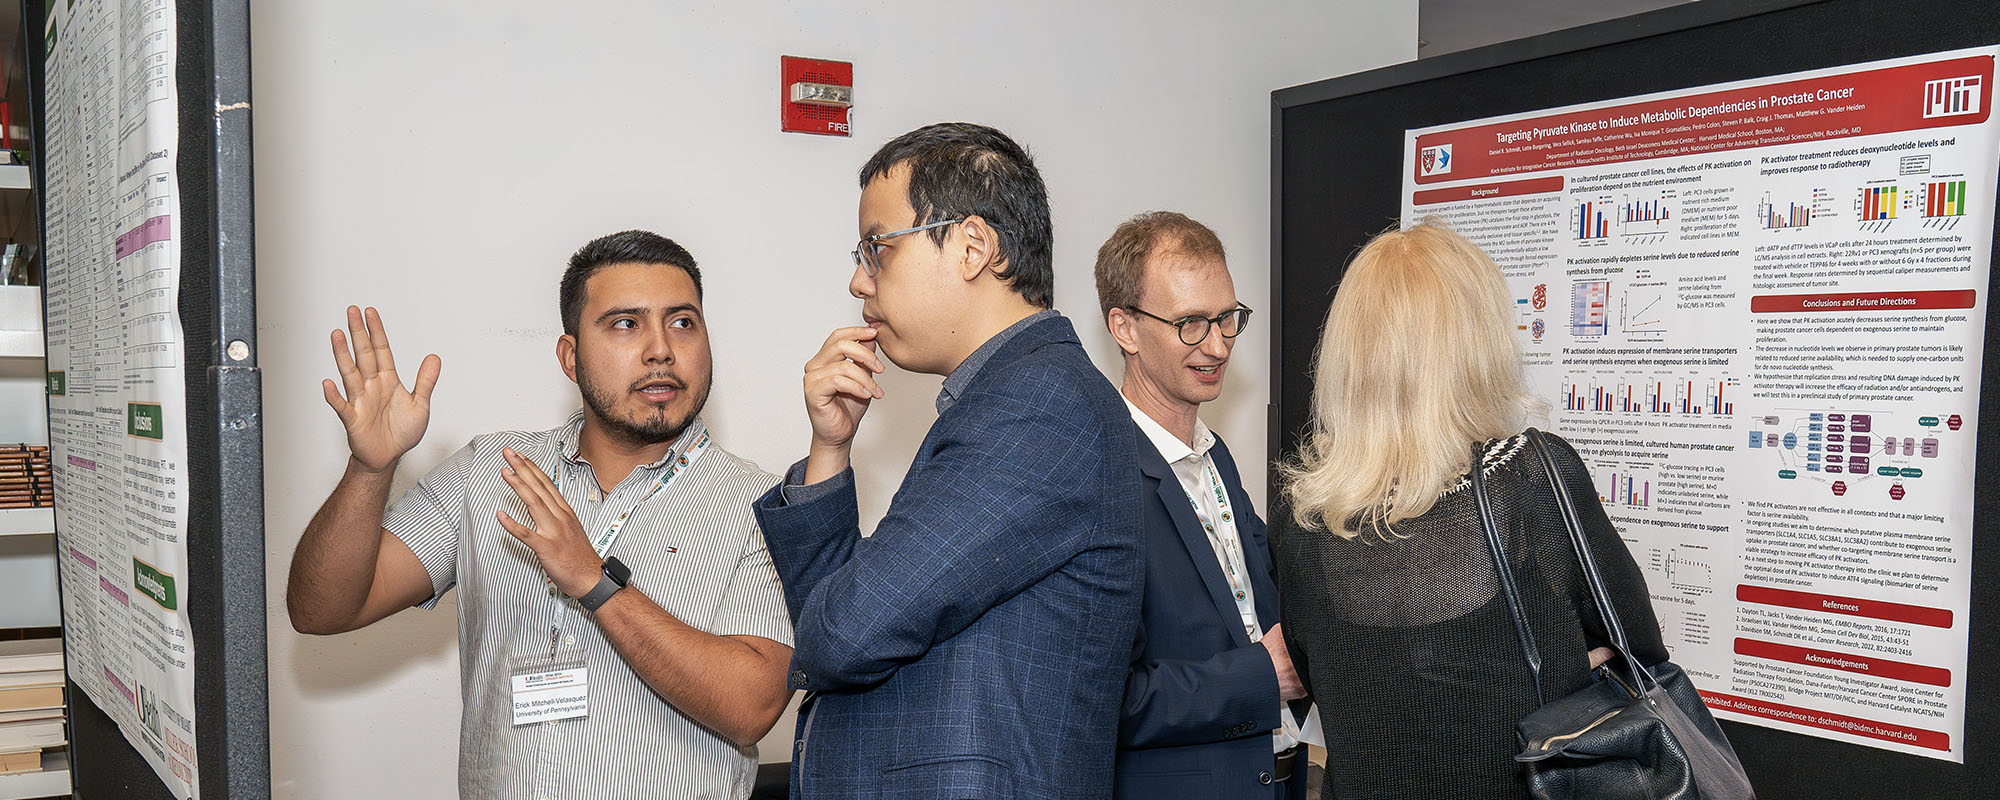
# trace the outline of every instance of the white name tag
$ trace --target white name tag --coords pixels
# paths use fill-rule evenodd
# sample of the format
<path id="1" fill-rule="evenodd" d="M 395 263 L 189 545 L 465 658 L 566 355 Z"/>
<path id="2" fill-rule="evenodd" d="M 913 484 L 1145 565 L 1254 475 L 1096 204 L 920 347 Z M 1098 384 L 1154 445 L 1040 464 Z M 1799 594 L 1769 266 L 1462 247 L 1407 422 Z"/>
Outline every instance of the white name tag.
<path id="1" fill-rule="evenodd" d="M 588 713 L 587 668 L 579 666 L 568 668 L 512 675 L 513 725 L 518 726 L 559 720 L 585 717 Z"/>

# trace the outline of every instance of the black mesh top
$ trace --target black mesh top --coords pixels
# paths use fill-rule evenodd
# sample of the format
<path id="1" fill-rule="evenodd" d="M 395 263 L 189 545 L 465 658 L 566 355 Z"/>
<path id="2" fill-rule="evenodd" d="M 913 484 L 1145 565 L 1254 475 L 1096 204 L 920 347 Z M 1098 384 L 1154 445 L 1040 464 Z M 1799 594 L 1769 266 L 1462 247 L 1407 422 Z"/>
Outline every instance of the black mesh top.
<path id="1" fill-rule="evenodd" d="M 1349 541 L 1331 533 L 1291 530 L 1277 543 L 1284 625 L 1295 661 L 1319 708 L 1329 752 L 1324 798 L 1422 798 L 1484 800 L 1527 797 L 1513 724 L 1538 706 L 1534 687 L 1492 565 L 1469 484 L 1463 480 L 1424 515 L 1397 523 L 1387 541 L 1369 534 Z M 1542 688 L 1550 701 L 1589 684 L 1587 650 L 1607 642 L 1602 623 L 1590 601 L 1538 454 L 1522 434 L 1489 444 L 1484 461 L 1489 500 L 1543 659 Z M 1667 659 L 1642 573 L 1604 512 L 1583 461 L 1567 442 L 1548 434 L 1549 448 L 1573 499 L 1592 550 L 1637 659 L 1649 665 Z"/>

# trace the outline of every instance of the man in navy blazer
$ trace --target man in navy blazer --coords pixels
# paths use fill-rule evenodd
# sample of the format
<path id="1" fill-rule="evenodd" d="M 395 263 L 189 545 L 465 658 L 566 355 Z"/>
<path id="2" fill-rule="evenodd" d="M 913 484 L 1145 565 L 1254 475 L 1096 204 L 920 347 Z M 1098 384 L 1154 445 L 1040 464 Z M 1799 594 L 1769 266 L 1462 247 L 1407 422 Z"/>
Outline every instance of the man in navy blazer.
<path id="1" fill-rule="evenodd" d="M 1254 510 L 1228 448 L 1197 418 L 1200 405 L 1218 397 L 1234 340 L 1247 323 L 1251 311 L 1237 302 L 1220 240 L 1208 227 L 1176 212 L 1151 212 L 1123 223 L 1100 249 L 1094 272 L 1107 326 L 1124 354 L 1122 393 L 1139 431 L 1146 569 L 1141 626 L 1132 651 L 1120 721 L 1115 793 L 1118 798 L 1304 798 L 1307 784 L 1295 713 L 1305 691 L 1290 661 L 1278 622 L 1278 598 L 1265 526 Z"/>
<path id="2" fill-rule="evenodd" d="M 1042 181 L 1027 153 L 997 129 L 953 122 L 921 128 L 889 142 L 861 169 L 860 240 L 849 291 L 862 301 L 863 326 L 836 329 L 806 366 L 804 389 L 812 436 L 808 457 L 754 504 L 796 628 L 790 685 L 806 690 L 793 762 L 794 798 L 1102 798 L 1111 793 L 1119 704 L 1138 615 L 1141 580 L 1138 436 L 1118 395 L 1091 364 L 1069 322 L 1053 310 L 1049 211 Z M 880 398 L 878 350 L 903 369 L 945 376 L 937 417 L 873 536 L 861 537 L 849 452 L 857 426 L 872 399 Z"/>

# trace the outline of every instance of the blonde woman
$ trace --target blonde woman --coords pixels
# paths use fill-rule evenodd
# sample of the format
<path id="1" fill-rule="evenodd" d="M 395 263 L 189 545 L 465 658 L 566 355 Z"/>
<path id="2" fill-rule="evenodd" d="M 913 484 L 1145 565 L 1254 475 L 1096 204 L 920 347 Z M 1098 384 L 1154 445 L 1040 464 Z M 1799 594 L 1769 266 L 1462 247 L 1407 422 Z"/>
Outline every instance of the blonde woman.
<path id="1" fill-rule="evenodd" d="M 1318 345 L 1312 425 L 1296 456 L 1283 466 L 1284 495 L 1297 528 L 1278 543 L 1283 620 L 1321 717 L 1329 753 L 1325 798 L 1502 798 L 1527 796 L 1512 726 L 1537 705 L 1535 687 L 1497 577 L 1467 480 L 1476 443 L 1493 513 L 1542 657 L 1541 691 L 1553 699 L 1588 685 L 1606 635 L 1584 588 L 1542 463 L 1522 431 L 1541 407 L 1524 386 L 1509 293 L 1495 264 L 1472 243 L 1433 220 L 1378 236 L 1359 252 L 1342 279 Z M 1586 467 L 1570 444 L 1550 435 L 1550 452 L 1564 477 L 1637 658 L 1648 666 L 1666 659 L 1641 573 L 1598 502 Z"/>

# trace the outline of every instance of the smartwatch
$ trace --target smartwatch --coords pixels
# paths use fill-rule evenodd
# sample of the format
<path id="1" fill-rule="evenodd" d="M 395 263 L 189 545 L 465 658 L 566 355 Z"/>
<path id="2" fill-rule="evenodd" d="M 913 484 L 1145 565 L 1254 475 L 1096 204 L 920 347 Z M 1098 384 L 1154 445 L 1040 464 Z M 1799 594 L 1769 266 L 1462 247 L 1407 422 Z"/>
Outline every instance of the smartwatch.
<path id="1" fill-rule="evenodd" d="M 576 598 L 578 602 L 585 610 L 594 612 L 602 606 L 618 591 L 629 585 L 631 570 L 614 556 L 605 559 L 602 568 L 602 576 L 596 586 L 584 595 Z"/>

